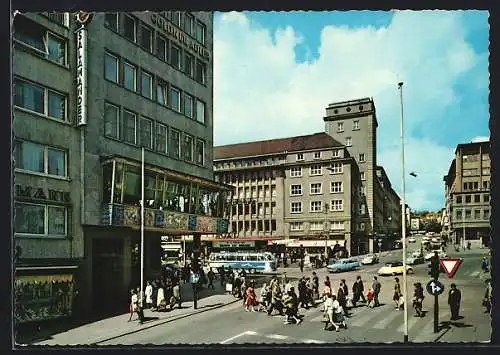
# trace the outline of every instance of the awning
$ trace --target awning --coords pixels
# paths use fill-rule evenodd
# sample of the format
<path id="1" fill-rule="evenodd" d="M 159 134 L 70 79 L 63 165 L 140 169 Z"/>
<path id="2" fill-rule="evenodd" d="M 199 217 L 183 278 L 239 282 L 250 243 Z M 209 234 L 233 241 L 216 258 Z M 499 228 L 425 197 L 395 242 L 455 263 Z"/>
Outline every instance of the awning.
<path id="1" fill-rule="evenodd" d="M 300 247 L 301 244 L 304 247 L 323 247 L 324 249 L 325 245 L 325 240 L 293 240 L 292 242 L 287 244 L 288 247 Z M 343 245 L 344 239 L 334 240 L 326 240 L 326 244 L 328 247 L 332 247 L 336 244 Z"/>
<path id="2" fill-rule="evenodd" d="M 39 275 L 19 276 L 15 277 L 15 282 L 17 285 L 22 284 L 40 283 L 47 282 L 47 283 L 54 282 L 73 282 L 73 274 L 57 274 L 55 275 Z"/>

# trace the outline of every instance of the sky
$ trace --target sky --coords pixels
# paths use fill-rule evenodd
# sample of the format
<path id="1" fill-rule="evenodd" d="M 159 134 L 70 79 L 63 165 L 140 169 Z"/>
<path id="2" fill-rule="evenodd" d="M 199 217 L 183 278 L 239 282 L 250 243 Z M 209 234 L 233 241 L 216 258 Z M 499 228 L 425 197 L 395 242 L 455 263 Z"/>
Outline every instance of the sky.
<path id="1" fill-rule="evenodd" d="M 214 143 L 220 145 L 310 134 L 324 131 L 325 109 L 329 103 L 373 96 L 377 112 L 377 164 L 384 167 L 395 191 L 400 195 L 402 178 L 400 158 L 400 104 L 397 83 L 403 80 L 405 148 L 405 198 L 411 209 L 437 211 L 444 207 L 444 177 L 452 161 L 457 144 L 485 140 L 489 138 L 488 65 L 489 24 L 487 11 L 395 11 L 271 12 L 238 12 L 216 13 L 214 23 Z M 414 171 L 418 177 L 409 176 Z"/>

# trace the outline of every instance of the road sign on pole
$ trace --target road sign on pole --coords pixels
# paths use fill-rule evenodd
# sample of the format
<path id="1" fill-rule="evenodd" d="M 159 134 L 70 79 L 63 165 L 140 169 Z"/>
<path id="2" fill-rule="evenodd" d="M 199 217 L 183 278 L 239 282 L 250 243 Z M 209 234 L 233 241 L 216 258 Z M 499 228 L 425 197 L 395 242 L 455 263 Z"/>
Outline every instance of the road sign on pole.
<path id="1" fill-rule="evenodd" d="M 440 259 L 440 264 L 441 266 L 444 270 L 449 278 L 453 278 L 454 275 L 458 269 L 462 262 L 462 259 L 458 258 L 448 258 L 444 259 Z"/>
<path id="2" fill-rule="evenodd" d="M 444 290 L 444 286 L 440 281 L 436 280 L 432 280 L 428 282 L 426 288 L 429 294 L 436 296 L 442 294 Z"/>

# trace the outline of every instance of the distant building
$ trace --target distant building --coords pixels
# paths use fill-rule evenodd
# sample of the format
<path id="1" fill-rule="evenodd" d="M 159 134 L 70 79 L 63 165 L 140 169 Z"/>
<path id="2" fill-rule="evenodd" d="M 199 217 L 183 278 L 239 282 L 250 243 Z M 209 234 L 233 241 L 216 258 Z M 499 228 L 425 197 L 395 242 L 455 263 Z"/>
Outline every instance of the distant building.
<path id="1" fill-rule="evenodd" d="M 454 243 L 463 245 L 469 241 L 479 244 L 488 245 L 490 241 L 490 173 L 491 166 L 490 155 L 490 142 L 485 142 L 458 144 L 455 153 L 455 157 L 451 163 L 448 173 L 443 179 L 445 183 L 445 210 L 443 214 L 443 231 L 448 234 Z"/>

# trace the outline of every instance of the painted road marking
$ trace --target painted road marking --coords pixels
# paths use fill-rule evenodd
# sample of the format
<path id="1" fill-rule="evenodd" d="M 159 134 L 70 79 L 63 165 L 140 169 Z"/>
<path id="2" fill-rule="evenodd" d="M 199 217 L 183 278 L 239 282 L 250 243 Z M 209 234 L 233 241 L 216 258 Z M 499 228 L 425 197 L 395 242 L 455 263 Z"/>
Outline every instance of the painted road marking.
<path id="1" fill-rule="evenodd" d="M 408 317 L 408 330 L 412 329 L 416 324 L 418 322 L 422 320 L 422 318 L 413 316 L 411 317 L 412 318 Z M 404 320 L 403 319 L 403 324 L 396 330 L 399 332 L 405 333 L 404 332 L 405 328 L 404 324 Z"/>
<path id="2" fill-rule="evenodd" d="M 220 344 L 225 344 L 230 342 L 238 338 L 247 335 L 251 335 L 246 331 L 241 333 L 240 333 L 232 337 L 226 339 L 220 342 Z"/>
<path id="3" fill-rule="evenodd" d="M 282 335 L 278 334 L 269 334 L 271 335 L 266 335 L 267 338 L 272 339 L 280 340 L 284 340 L 289 338 L 289 336 Z"/>
<path id="4" fill-rule="evenodd" d="M 384 329 L 394 320 L 399 316 L 403 316 L 402 312 L 401 312 L 398 310 L 394 309 L 393 312 L 389 313 L 386 317 L 382 319 L 378 322 L 373 325 L 372 328 L 380 329 Z"/>
<path id="5" fill-rule="evenodd" d="M 478 276 L 480 272 L 478 271 L 476 271 L 472 273 L 471 272 L 470 276 L 473 277 L 473 278 Z"/>
<path id="6" fill-rule="evenodd" d="M 312 344 L 323 344 L 326 342 L 322 341 L 313 339 L 306 339 L 302 341 L 303 343 Z"/>

